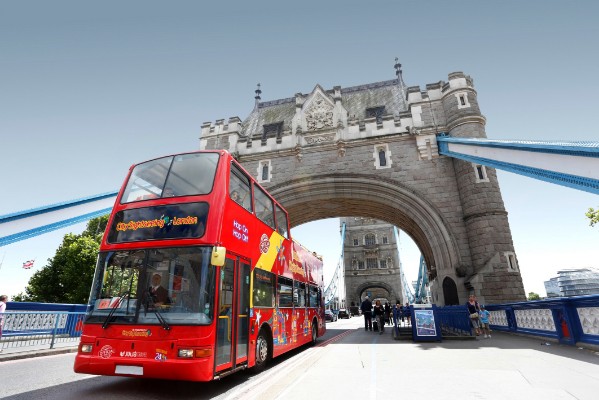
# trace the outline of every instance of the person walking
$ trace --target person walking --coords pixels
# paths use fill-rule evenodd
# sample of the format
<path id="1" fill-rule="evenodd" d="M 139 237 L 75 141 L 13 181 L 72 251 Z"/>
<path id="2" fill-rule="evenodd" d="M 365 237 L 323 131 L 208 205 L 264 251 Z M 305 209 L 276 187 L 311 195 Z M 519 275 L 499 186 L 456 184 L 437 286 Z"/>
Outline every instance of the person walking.
<path id="1" fill-rule="evenodd" d="M 391 312 L 391 307 L 389 303 L 390 302 L 387 302 L 384 307 L 385 317 L 385 323 L 387 323 L 390 325 L 392 325 L 390 316 Z"/>
<path id="2" fill-rule="evenodd" d="M 2 331 L 4 323 L 4 316 L 6 308 L 7 296 L 5 295 L 0 295 L 0 340 L 2 337 Z M 0 352 L 4 351 L 2 350 L 4 349 L 0 348 Z"/>
<path id="3" fill-rule="evenodd" d="M 479 315 L 480 307 L 474 295 L 470 295 L 467 303 L 466 304 L 468 311 L 472 328 L 474 329 L 476 336 L 480 336 L 480 317 Z"/>
<path id="4" fill-rule="evenodd" d="M 360 306 L 363 316 L 364 314 L 365 330 L 368 331 L 372 331 L 372 302 L 370 301 L 369 296 L 368 297 L 367 295 L 361 304 L 361 308 Z"/>
<path id="5" fill-rule="evenodd" d="M 380 301 L 381 300 L 376 300 L 374 308 L 374 316 L 377 320 L 377 322 L 379 330 L 379 334 L 383 334 L 384 332 L 384 328 L 385 322 L 384 318 L 385 312 L 384 308 Z"/>

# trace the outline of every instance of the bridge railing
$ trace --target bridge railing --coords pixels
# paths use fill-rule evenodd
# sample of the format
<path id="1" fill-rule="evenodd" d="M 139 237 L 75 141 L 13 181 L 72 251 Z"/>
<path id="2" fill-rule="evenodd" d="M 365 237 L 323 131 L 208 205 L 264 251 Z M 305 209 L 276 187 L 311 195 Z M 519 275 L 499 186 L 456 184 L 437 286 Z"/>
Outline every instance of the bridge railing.
<path id="1" fill-rule="evenodd" d="M 87 305 L 22 302 L 8 302 L 3 321 L 2 336 L 0 340 L 0 349 L 14 349 L 19 348 L 19 350 L 43 349 L 67 346 L 77 346 L 80 335 Z"/>
<path id="2" fill-rule="evenodd" d="M 492 330 L 502 331 L 543 337 L 556 340 L 561 343 L 574 345 L 579 344 L 588 344 L 599 347 L 599 294 L 591 296 L 585 296 L 561 298 L 494 305 L 488 305 L 487 310 L 491 313 L 490 326 Z"/>
<path id="3" fill-rule="evenodd" d="M 4 315 L 4 324 L 2 330 L 2 337 L 0 340 L 0 348 L 4 350 L 10 348 L 53 348 L 59 344 L 64 343 L 76 345 L 81 335 L 84 312 L 68 312 L 60 311 L 56 312 L 44 311 L 34 311 L 12 312 L 7 311 Z"/>

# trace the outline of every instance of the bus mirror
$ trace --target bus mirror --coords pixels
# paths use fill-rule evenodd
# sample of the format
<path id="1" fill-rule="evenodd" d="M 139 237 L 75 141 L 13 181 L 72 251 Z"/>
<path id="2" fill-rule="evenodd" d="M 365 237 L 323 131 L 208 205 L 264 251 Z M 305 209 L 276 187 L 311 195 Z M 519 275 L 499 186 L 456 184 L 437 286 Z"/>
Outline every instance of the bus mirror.
<path id="1" fill-rule="evenodd" d="M 225 261 L 226 248 L 225 247 L 215 246 L 212 253 L 211 258 L 211 264 L 215 266 L 223 266 Z"/>

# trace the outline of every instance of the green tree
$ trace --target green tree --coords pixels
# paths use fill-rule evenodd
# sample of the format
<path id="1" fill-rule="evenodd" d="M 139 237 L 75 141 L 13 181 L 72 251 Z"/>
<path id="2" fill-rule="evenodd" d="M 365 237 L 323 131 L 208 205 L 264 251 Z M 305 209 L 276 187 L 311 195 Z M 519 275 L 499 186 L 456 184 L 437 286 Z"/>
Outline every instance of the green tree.
<path id="1" fill-rule="evenodd" d="M 57 250 L 53 258 L 48 259 L 48 264 L 38 271 L 31 277 L 25 290 L 25 294 L 21 293 L 15 297 L 20 301 L 27 301 L 61 303 L 86 303 L 88 299 L 100 243 L 109 216 L 103 216 L 89 221 L 85 230 L 80 235 L 72 234 L 65 235 L 62 243 Z"/>
<path id="2" fill-rule="evenodd" d="M 528 296 L 528 300 L 539 300 L 541 299 L 540 295 L 534 292 L 529 292 Z"/>
<path id="3" fill-rule="evenodd" d="M 585 215 L 589 218 L 590 222 L 590 225 L 593 226 L 598 223 L 599 223 L 599 208 L 596 210 L 592 208 L 589 208 L 589 209 Z"/>

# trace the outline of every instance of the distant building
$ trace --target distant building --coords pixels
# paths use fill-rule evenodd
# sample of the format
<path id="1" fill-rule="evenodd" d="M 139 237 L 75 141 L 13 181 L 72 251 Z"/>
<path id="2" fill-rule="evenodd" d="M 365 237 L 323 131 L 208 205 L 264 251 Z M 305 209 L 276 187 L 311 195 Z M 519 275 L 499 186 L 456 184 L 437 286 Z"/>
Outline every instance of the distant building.
<path id="1" fill-rule="evenodd" d="M 599 294 L 599 270 L 592 268 L 583 268 L 581 269 L 567 269 L 558 271 L 558 276 L 549 280 L 549 281 L 544 282 L 548 297 L 564 296 L 565 297 Z M 557 284 L 557 290 L 554 288 Z"/>
<path id="2" fill-rule="evenodd" d="M 558 283 L 558 279 L 559 278 L 555 277 L 548 280 L 550 281 L 545 281 L 544 284 L 548 298 L 557 297 L 558 297 L 562 296 L 559 287 Z"/>

